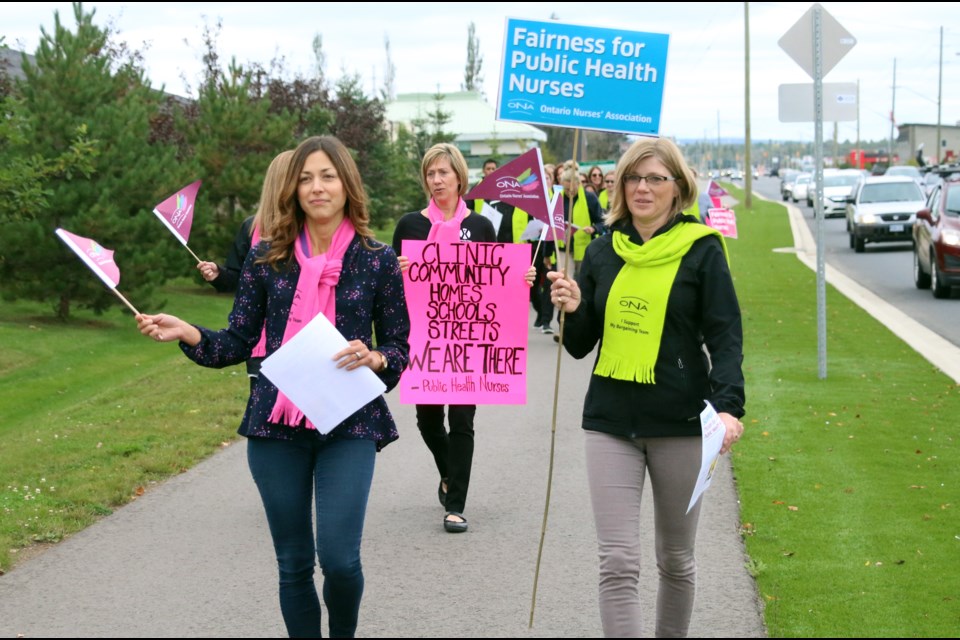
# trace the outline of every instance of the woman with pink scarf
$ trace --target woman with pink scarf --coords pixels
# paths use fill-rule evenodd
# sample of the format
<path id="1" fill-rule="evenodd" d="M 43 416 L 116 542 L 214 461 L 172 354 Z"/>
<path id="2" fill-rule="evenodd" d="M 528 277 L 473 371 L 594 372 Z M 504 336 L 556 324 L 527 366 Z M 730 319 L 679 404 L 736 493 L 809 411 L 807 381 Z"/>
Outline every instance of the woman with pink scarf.
<path id="1" fill-rule="evenodd" d="M 391 390 L 407 365 L 409 324 L 399 263 L 391 247 L 375 241 L 370 230 L 366 196 L 356 164 L 345 146 L 334 137 L 311 137 L 295 149 L 277 203 L 279 215 L 269 241 L 260 242 L 247 255 L 227 328 L 215 332 L 166 314 L 136 316 L 141 333 L 159 342 L 177 341 L 186 356 L 206 367 L 224 367 L 246 361 L 265 328 L 268 357 L 318 314 L 323 313 L 348 341 L 348 346 L 333 356 L 341 369 L 371 368 Z M 382 395 L 361 408 L 324 436 L 320 434 L 298 408 L 265 377 L 260 376 L 251 395 L 238 433 L 247 437 L 248 464 L 262 498 L 278 561 L 280 606 L 290 637 L 321 637 L 321 609 L 312 574 L 319 556 L 331 637 L 354 637 L 364 582 L 360 559 L 361 537 L 376 453 L 398 437 L 394 421 Z M 311 511 L 316 513 L 315 531 Z"/>
<path id="2" fill-rule="evenodd" d="M 496 231 L 488 219 L 469 210 L 462 198 L 468 188 L 467 164 L 461 152 L 452 144 L 442 143 L 429 148 L 421 163 L 421 181 L 429 202 L 425 209 L 404 214 L 396 226 L 392 245 L 399 256 L 403 240 L 420 240 L 454 242 L 496 242 Z M 466 519 L 463 515 L 471 473 L 474 444 L 474 429 L 475 405 L 449 405 L 449 434 L 444 425 L 445 405 L 418 405 L 416 407 L 417 422 L 422 438 L 432 454 L 440 476 L 438 498 L 445 511 L 443 523 L 445 530 L 452 533 L 465 532 L 468 526 Z M 401 256 L 401 264 L 406 268 L 406 257 Z"/>

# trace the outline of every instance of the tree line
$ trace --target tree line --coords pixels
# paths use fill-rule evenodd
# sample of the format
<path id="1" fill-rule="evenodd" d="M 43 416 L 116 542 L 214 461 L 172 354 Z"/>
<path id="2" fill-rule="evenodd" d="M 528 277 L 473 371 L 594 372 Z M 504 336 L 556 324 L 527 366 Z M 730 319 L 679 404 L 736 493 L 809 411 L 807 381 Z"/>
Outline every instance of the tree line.
<path id="1" fill-rule="evenodd" d="M 352 150 L 365 181 L 374 228 L 407 211 L 423 206 L 423 195 L 417 179 L 422 152 L 436 142 L 453 140 L 442 128 L 443 109 L 390 135 L 383 100 L 365 95 L 359 77 L 347 75 L 331 85 L 324 79 L 319 37 L 313 43 L 318 62 L 313 75 L 286 75 L 281 61 L 243 65 L 233 59 L 223 66 L 216 45 L 219 25 L 205 28 L 202 78 L 194 100 L 181 99 L 152 89 L 144 75 L 141 54 L 116 43 L 116 33 L 95 23 L 95 13 L 74 2 L 75 29 L 67 29 L 56 12 L 52 31 L 41 28 L 41 41 L 30 64 L 24 59 L 22 80 L 0 70 L 0 225 L 0 292 L 5 300 L 28 299 L 49 303 L 56 316 L 67 319 L 75 306 L 101 312 L 117 300 L 73 258 L 52 232 L 59 226 L 114 249 L 125 295 L 146 308 L 160 308 L 157 287 L 175 277 L 196 274 L 193 260 L 150 212 L 154 206 L 191 181 L 202 179 L 189 246 L 204 259 L 221 259 L 243 220 L 255 212 L 266 167 L 277 154 L 310 135 L 335 135 Z"/>

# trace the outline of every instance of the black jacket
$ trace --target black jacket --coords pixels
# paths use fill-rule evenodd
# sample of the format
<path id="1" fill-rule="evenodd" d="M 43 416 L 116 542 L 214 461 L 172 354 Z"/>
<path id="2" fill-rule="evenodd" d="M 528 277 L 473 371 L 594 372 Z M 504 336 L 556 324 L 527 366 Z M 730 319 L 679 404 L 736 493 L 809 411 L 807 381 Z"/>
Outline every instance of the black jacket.
<path id="1" fill-rule="evenodd" d="M 718 412 L 727 412 L 740 419 L 744 414 L 744 379 L 741 366 L 743 341 L 741 315 L 731 275 L 720 243 L 716 237 L 708 236 L 696 241 L 683 258 L 669 295 L 661 344 L 655 368 L 655 384 L 644 384 L 592 375 L 584 404 L 582 428 L 627 437 L 700 436 L 699 416 L 705 399 L 710 401 Z M 587 249 L 578 279 L 583 301 L 575 313 L 567 314 L 564 329 L 564 348 L 578 360 L 588 355 L 601 340 L 606 301 L 612 284 L 624 262 L 613 250 L 611 234 L 593 240 Z M 636 245 L 644 242 L 628 220 L 613 227 L 626 233 Z M 657 236 L 676 224 L 701 224 L 692 216 L 682 216 L 658 231 Z"/>

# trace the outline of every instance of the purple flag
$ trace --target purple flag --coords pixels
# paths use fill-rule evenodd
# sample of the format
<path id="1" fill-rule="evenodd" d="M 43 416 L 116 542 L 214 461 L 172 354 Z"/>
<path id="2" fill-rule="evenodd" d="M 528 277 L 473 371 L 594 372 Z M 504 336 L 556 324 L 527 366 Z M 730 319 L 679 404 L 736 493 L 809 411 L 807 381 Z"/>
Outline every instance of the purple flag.
<path id="1" fill-rule="evenodd" d="M 719 197 L 724 196 L 729 194 L 726 190 L 713 180 L 711 180 L 708 185 L 708 195 L 713 198 L 714 197 Z"/>
<path id="2" fill-rule="evenodd" d="M 550 196 L 546 190 L 541 152 L 539 148 L 533 148 L 495 170 L 463 197 L 467 199 L 499 200 L 519 208 L 546 224 L 550 224 Z"/>
<path id="3" fill-rule="evenodd" d="M 153 211 L 164 224 L 177 238 L 183 245 L 187 246 L 193 219 L 195 199 L 202 181 L 198 180 L 184 187 L 156 206 Z"/>
<path id="4" fill-rule="evenodd" d="M 60 239 L 81 258 L 84 262 L 109 288 L 114 289 L 118 286 L 120 279 L 120 272 L 113 259 L 114 252 L 103 247 L 93 240 L 73 234 L 59 227 L 55 232 Z"/>

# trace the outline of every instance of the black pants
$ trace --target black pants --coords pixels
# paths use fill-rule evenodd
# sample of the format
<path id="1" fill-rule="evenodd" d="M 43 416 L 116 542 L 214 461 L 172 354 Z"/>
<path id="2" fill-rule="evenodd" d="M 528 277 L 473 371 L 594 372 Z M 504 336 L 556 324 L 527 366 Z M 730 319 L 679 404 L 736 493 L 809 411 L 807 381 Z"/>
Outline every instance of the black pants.
<path id="1" fill-rule="evenodd" d="M 423 439 L 433 456 L 441 479 L 446 479 L 447 487 L 446 510 L 463 514 L 470 479 L 474 446 L 474 421 L 476 405 L 449 405 L 449 434 L 444 427 L 444 405 L 417 405 L 416 407 L 417 424 Z"/>
<path id="2" fill-rule="evenodd" d="M 534 305 L 537 315 L 534 326 L 539 327 L 549 327 L 552 321 L 555 308 L 551 299 L 550 288 L 551 284 L 545 275 L 554 269 L 548 269 L 544 266 L 542 261 L 538 261 L 536 268 L 536 274 L 535 283 L 531 294 L 536 297 L 538 303 Z"/>

